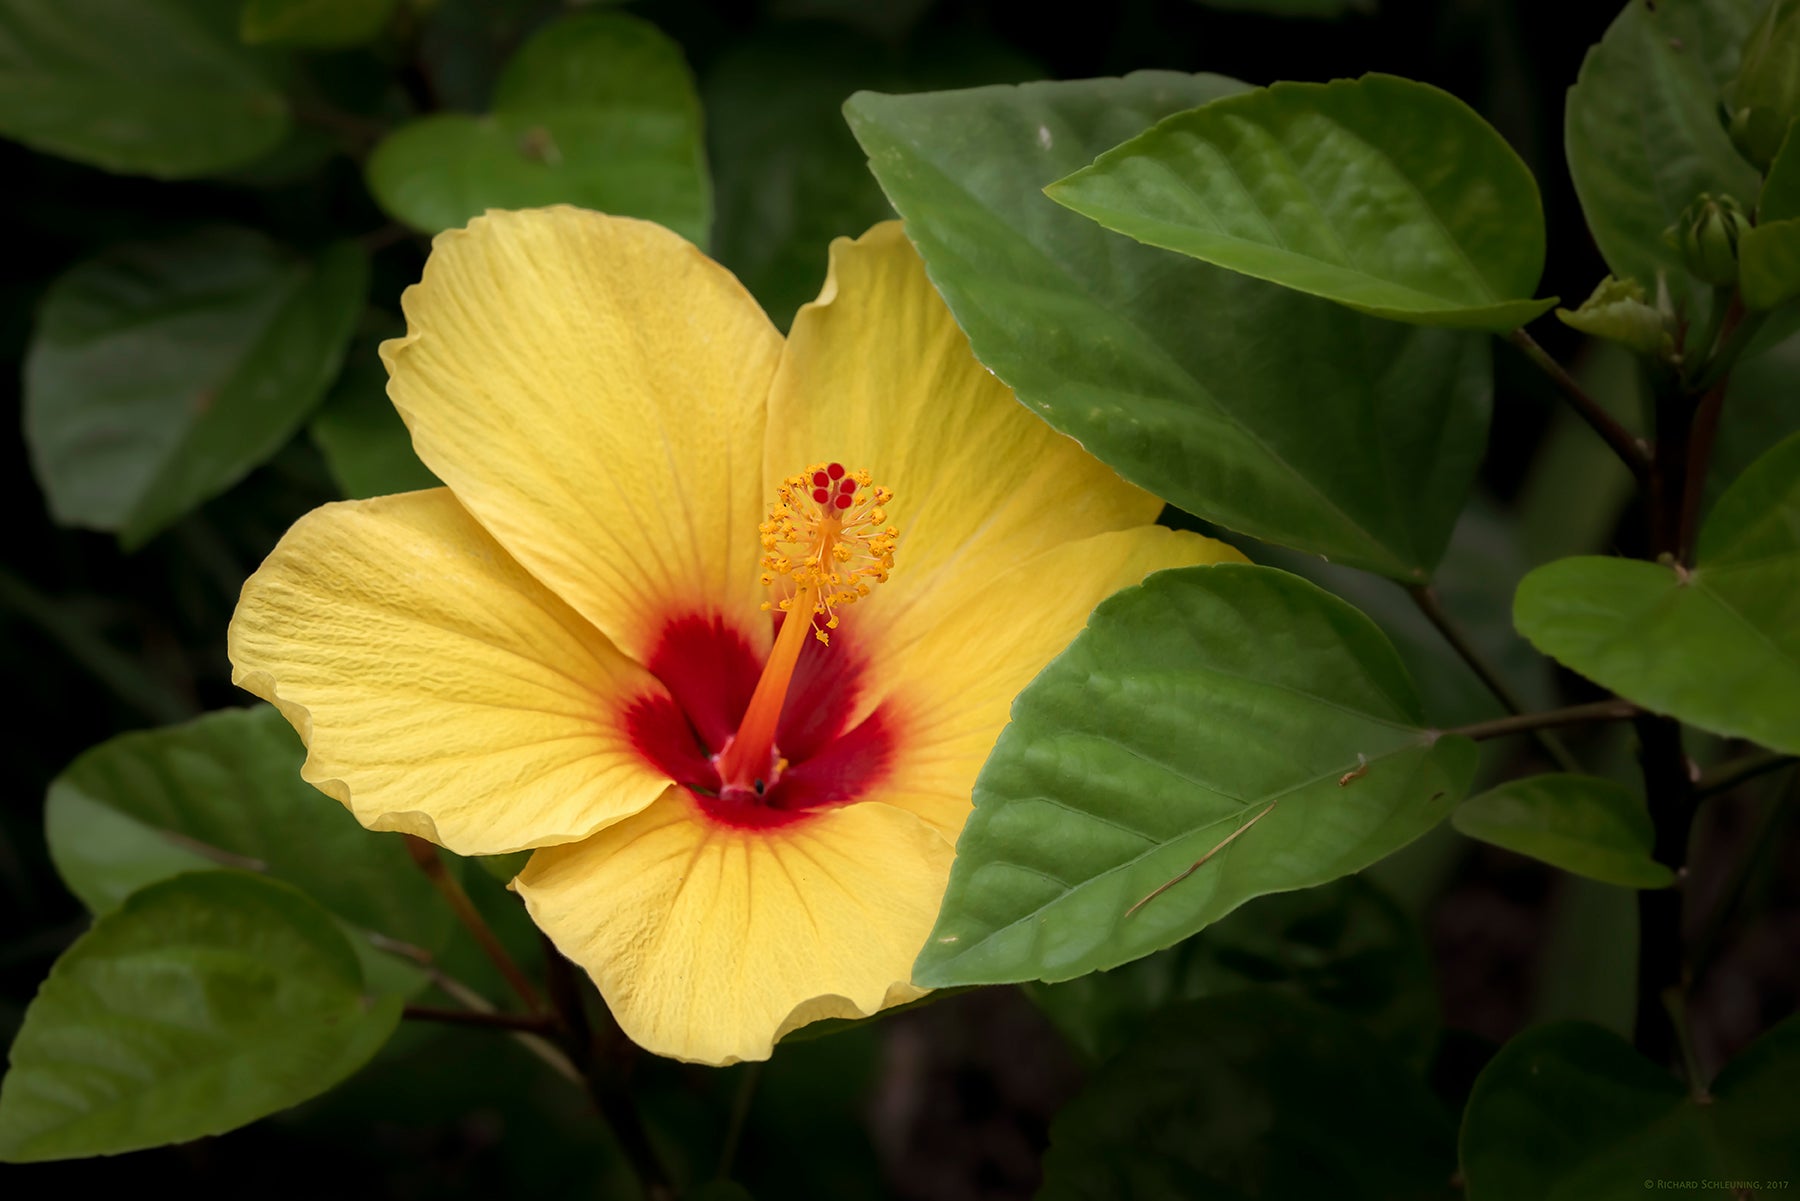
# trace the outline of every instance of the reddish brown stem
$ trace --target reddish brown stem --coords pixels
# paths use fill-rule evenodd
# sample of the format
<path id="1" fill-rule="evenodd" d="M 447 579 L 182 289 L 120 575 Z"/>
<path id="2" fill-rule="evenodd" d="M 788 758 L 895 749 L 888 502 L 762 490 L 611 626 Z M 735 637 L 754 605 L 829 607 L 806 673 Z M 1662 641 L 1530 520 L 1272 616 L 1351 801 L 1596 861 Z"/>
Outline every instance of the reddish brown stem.
<path id="1" fill-rule="evenodd" d="M 524 971 L 519 967 L 474 905 L 460 883 L 446 868 L 435 844 L 412 835 L 403 835 L 404 841 L 413 860 L 448 903 L 459 920 L 471 934 L 528 1010 L 535 1013 L 544 1010 L 542 998 Z"/>

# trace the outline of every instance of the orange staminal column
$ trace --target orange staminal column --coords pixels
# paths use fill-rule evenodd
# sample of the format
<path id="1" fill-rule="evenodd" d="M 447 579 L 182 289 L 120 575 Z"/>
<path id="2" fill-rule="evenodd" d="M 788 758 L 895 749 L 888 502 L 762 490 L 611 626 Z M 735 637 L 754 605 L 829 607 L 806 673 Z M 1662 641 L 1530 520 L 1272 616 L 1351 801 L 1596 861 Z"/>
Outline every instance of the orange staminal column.
<path id="1" fill-rule="evenodd" d="M 783 480 L 768 519 L 761 525 L 763 582 L 768 587 L 785 578 L 794 593 L 763 608 L 783 610 L 785 618 L 738 729 L 713 760 L 720 777 L 722 795 L 749 800 L 762 799 L 775 784 L 785 763 L 775 742 L 778 726 L 808 631 L 826 646 L 839 623 L 838 610 L 869 594 L 873 585 L 887 579 L 899 531 L 886 523 L 891 491 L 873 485 L 867 471 L 851 472 L 831 462 Z"/>

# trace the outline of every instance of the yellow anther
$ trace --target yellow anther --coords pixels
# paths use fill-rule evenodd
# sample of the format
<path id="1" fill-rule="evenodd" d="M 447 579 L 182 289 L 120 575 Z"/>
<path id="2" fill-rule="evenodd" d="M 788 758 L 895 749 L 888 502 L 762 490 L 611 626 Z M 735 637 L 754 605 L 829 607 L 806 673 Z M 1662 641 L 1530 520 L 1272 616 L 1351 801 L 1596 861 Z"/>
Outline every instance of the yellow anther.
<path id="1" fill-rule="evenodd" d="M 780 585 L 787 594 L 775 608 L 791 613 L 797 600 L 828 620 L 816 633 L 825 642 L 824 629 L 836 628 L 835 607 L 851 604 L 870 593 L 870 582 L 883 582 L 891 569 L 899 531 L 888 523 L 885 506 L 893 500 L 893 490 L 875 485 L 868 470 L 847 471 L 835 464 L 819 464 L 783 480 L 777 487 L 777 501 L 759 527 L 763 550 L 761 579 L 765 586 Z"/>

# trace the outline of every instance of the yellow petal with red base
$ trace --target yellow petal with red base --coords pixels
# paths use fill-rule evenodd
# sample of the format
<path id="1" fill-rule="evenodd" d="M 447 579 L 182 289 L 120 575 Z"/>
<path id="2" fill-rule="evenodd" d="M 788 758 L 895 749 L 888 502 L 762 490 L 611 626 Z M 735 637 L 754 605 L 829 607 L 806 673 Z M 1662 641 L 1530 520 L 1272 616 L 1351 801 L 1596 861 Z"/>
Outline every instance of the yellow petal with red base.
<path id="1" fill-rule="evenodd" d="M 902 753 L 895 753 L 885 787 L 893 790 L 888 802 L 911 810 L 953 841 L 970 811 L 972 784 L 1009 717 L 1011 701 L 1082 630 L 1093 607 L 1108 596 L 1162 569 L 1245 560 L 1234 548 L 1212 539 L 1155 526 L 1097 535 L 1051 548 L 996 580 L 984 578 L 975 564 L 948 572 L 945 585 L 970 601 L 944 620 L 926 625 L 918 608 L 860 633 L 867 650 L 868 708 L 879 708 L 894 725 Z"/>
<path id="2" fill-rule="evenodd" d="M 235 683 L 278 706 L 309 746 L 303 777 L 350 808 L 365 826 L 420 835 L 461 854 L 491 854 L 576 840 L 649 806 L 669 782 L 626 741 L 621 706 L 662 687 L 512 559 L 443 489 L 321 507 L 299 520 L 245 585 L 228 634 Z"/>
<path id="3" fill-rule="evenodd" d="M 896 495 L 887 512 L 900 534 L 893 579 L 857 607 L 890 614 L 921 605 L 940 615 L 981 600 L 953 586 L 966 568 L 993 576 L 1062 542 L 1152 522 L 1163 502 L 1133 486 L 1028 411 L 974 355 L 898 223 L 889 221 L 855 240 L 834 240 L 828 276 L 818 299 L 798 312 L 771 391 L 765 473 L 770 493 L 782 476 L 824 459 L 867 469 Z"/>
<path id="4" fill-rule="evenodd" d="M 389 395 L 410 428 L 418 455 L 510 553 L 628 654 L 645 662 L 672 601 L 692 610 L 696 598 L 741 621 L 759 605 L 757 527 L 766 498 L 761 473 L 765 398 L 783 342 L 760 308 L 732 275 L 677 235 L 651 223 L 559 207 L 488 215 L 436 238 L 421 282 L 403 295 L 409 334 L 382 347 L 390 373 Z M 745 624 L 745 633 L 766 640 L 766 626 Z"/>
<path id="5" fill-rule="evenodd" d="M 798 816 L 784 824 L 759 827 L 727 825 L 705 814 L 685 790 L 673 789 L 649 809 L 583 842 L 537 851 L 514 883 L 535 921 L 565 955 L 589 971 L 626 1035 L 654 1053 L 714 1065 L 767 1058 L 780 1036 L 813 1020 L 862 1017 L 922 995 L 910 982 L 912 963 L 932 926 L 953 853 L 951 845 L 910 814 L 874 801 Z"/>

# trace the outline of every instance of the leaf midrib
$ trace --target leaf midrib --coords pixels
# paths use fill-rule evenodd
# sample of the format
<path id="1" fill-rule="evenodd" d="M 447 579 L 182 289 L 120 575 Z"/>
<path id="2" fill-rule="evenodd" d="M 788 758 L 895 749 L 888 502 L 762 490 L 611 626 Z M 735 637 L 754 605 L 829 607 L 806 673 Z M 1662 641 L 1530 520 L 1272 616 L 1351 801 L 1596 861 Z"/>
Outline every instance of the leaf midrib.
<path id="1" fill-rule="evenodd" d="M 1241 806 L 1239 814 L 1230 814 L 1191 828 L 1165 841 L 1156 844 L 1129 859 L 1107 868 L 1064 890 L 1059 896 L 982 935 L 977 941 L 960 946 L 946 962 L 956 962 L 997 938 L 1100 881 L 1134 868 L 1153 855 L 1175 848 L 1205 831 L 1214 829 L 1253 806 L 1273 804 L 1294 793 L 1340 775 L 1345 768 L 1354 765 L 1347 761 L 1276 792 L 1252 799 Z M 1402 745 L 1362 761 L 1371 768 L 1396 756 L 1430 746 L 1422 737 L 1420 742 Z M 1015 859 L 995 857 L 982 866 L 1006 866 L 1028 871 L 1052 881 L 1041 869 Z M 1041 794 L 1006 798 L 1008 804 L 1039 800 L 1069 810 L 1067 805 Z M 1139 758 L 1132 749 L 1108 735 L 1083 732 L 1088 736 L 1114 745 Z M 1222 863 L 1238 845 L 1234 842 L 1221 850 L 1208 864 Z M 1181 773 L 1170 770 L 1169 774 L 1209 792 L 1214 791 L 1192 781 Z"/>

